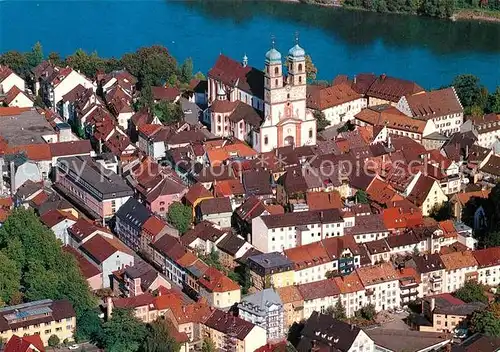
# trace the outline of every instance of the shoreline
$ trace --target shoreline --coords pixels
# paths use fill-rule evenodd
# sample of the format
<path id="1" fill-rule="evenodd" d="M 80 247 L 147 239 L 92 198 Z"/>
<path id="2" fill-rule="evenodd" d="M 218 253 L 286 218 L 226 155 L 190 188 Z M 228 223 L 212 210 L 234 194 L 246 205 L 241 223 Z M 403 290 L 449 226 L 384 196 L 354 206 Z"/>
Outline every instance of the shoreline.
<path id="1" fill-rule="evenodd" d="M 385 12 L 391 14 L 399 14 L 440 19 L 446 20 L 447 19 L 454 22 L 463 20 L 482 21 L 496 23 L 500 23 L 500 12 L 496 13 L 493 13 L 479 9 L 458 9 L 450 18 L 442 18 L 419 15 L 415 13 L 399 12 Z M 353 11 L 357 11 L 378 12 L 361 7 L 344 6 L 330 2 L 323 2 L 320 0 L 278 0 L 282 2 L 293 3 L 297 3 L 327 8 L 340 8 Z"/>

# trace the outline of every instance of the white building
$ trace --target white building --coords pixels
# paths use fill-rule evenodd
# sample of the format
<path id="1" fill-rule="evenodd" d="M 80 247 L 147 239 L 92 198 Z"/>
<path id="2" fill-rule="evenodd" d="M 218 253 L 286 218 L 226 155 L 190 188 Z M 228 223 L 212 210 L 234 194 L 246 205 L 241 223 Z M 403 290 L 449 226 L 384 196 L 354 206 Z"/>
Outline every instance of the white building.
<path id="1" fill-rule="evenodd" d="M 267 152 L 277 148 L 290 145 L 297 146 L 312 145 L 316 144 L 316 120 L 311 112 L 306 107 L 307 94 L 306 89 L 305 52 L 297 43 L 289 52 L 287 59 L 287 70 L 288 74 L 285 80 L 281 53 L 273 47 L 267 52 L 264 72 L 248 66 L 248 62 L 246 56 L 241 64 L 222 55 L 219 58 L 215 66 L 210 70 L 208 87 L 211 119 L 211 132 L 219 136 L 239 136 L 246 140 L 259 152 Z M 244 103 L 263 113 L 263 119 L 258 123 L 258 114 L 252 114 L 247 118 L 239 114 L 235 117 L 231 117 L 238 105 L 237 100 Z"/>
<path id="2" fill-rule="evenodd" d="M 355 312 L 367 304 L 366 301 L 365 289 L 356 271 L 354 271 L 348 275 L 333 278 L 340 291 L 340 298 L 343 306 L 345 307 L 347 316 L 351 317 L 355 315 Z"/>
<path id="3" fill-rule="evenodd" d="M 56 67 L 53 73 L 48 82 L 48 89 L 49 99 L 52 105 L 52 109 L 56 112 L 58 105 L 57 105 L 63 98 L 63 96 L 72 90 L 79 85 L 81 85 L 85 88 L 91 88 L 94 92 L 97 88 L 89 79 L 82 74 L 75 70 L 69 67 L 61 68 Z"/>
<path id="4" fill-rule="evenodd" d="M 40 219 L 43 223 L 53 231 L 57 239 L 61 241 L 63 245 L 69 245 L 70 243 L 69 237 L 68 228 L 72 226 L 76 223 L 77 219 L 70 213 L 55 209 L 49 211 L 41 216 Z"/>
<path id="5" fill-rule="evenodd" d="M 499 115 L 493 113 L 485 115 L 478 117 L 471 117 L 463 124 L 462 130 L 467 130 L 474 129 L 477 133 L 477 140 L 476 144 L 482 147 L 489 149 L 494 145 L 494 143 L 500 139 L 500 113 Z"/>
<path id="6" fill-rule="evenodd" d="M 33 107 L 34 103 L 28 96 L 26 93 L 16 86 L 13 86 L 6 94 L 5 99 L 4 97 L 3 103 L 10 107 L 17 107 L 24 108 Z"/>
<path id="7" fill-rule="evenodd" d="M 344 222 L 337 208 L 323 211 L 308 211 L 275 215 L 258 216 L 252 220 L 252 231 L 251 242 L 253 246 L 263 252 L 281 251 L 281 250 L 316 242 L 329 237 L 344 236 Z"/>
<path id="8" fill-rule="evenodd" d="M 463 123 L 463 108 L 453 86 L 448 88 L 401 97 L 396 108 L 408 116 L 426 121 L 431 120 L 435 123 L 438 132 L 448 136 L 456 132 L 460 131 L 460 128 Z"/>
<path id="9" fill-rule="evenodd" d="M 476 260 L 478 264 L 478 281 L 479 283 L 493 287 L 497 287 L 500 283 L 500 247 L 492 247 L 488 248 L 474 251 L 473 255 Z"/>
<path id="10" fill-rule="evenodd" d="M 337 286 L 333 280 L 325 279 L 324 280 L 315 282 L 300 284 L 297 287 L 304 301 L 303 315 L 304 319 L 308 319 L 313 312 L 318 312 L 325 313 L 328 308 L 336 305 L 340 296 L 340 292 Z"/>
<path id="11" fill-rule="evenodd" d="M 393 268 L 392 263 L 383 263 L 381 264 L 365 267 L 357 268 L 356 271 L 365 289 L 366 303 L 374 305 L 376 311 L 391 309 L 393 309 L 400 306 L 401 299 L 400 295 L 399 276 L 395 269 Z"/>
<path id="12" fill-rule="evenodd" d="M 284 310 L 283 305 L 279 296 L 272 288 L 268 288 L 251 295 L 245 296 L 238 305 L 238 313 L 241 318 L 265 329 L 267 334 L 267 340 L 268 342 L 285 340 L 286 336 L 286 332 L 284 329 Z"/>
<path id="13" fill-rule="evenodd" d="M 15 73 L 8 67 L 0 64 L 0 93 L 6 93 L 11 90 L 14 86 L 18 87 L 21 91 L 25 92 L 25 81 Z"/>
<path id="14" fill-rule="evenodd" d="M 367 106 L 367 99 L 352 89 L 351 86 L 345 83 L 339 84 L 327 87 L 317 86 L 308 86 L 307 91 L 307 107 L 315 111 L 323 113 L 325 117 L 330 123 L 331 126 L 339 125 L 354 119 L 354 116 Z"/>
<path id="15" fill-rule="evenodd" d="M 445 282 L 446 292 L 453 292 L 462 287 L 466 281 L 478 279 L 478 264 L 471 251 L 465 251 L 461 252 L 454 252 L 441 255 L 441 259 L 444 264 L 446 269 Z"/>
<path id="16" fill-rule="evenodd" d="M 445 288 L 446 268 L 439 254 L 435 253 L 435 254 L 416 256 L 412 259 L 414 267 L 420 275 L 421 284 L 420 288 L 422 296 L 434 295 L 447 292 Z"/>

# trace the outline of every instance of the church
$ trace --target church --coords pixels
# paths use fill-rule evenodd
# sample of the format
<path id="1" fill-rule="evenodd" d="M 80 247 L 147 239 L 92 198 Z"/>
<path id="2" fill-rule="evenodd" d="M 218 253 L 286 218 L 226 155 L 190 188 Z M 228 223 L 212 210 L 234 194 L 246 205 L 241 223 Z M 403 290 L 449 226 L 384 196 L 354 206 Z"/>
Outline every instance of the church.
<path id="1" fill-rule="evenodd" d="M 279 147 L 312 145 L 316 144 L 316 120 L 311 111 L 306 108 L 306 83 L 305 52 L 298 42 L 289 51 L 284 65 L 281 54 L 274 46 L 274 41 L 271 49 L 266 53 L 264 72 L 248 65 L 248 59 L 245 54 L 241 63 L 221 54 L 213 68 L 208 72 L 208 95 L 209 107 L 207 111 L 205 121 L 210 124 L 211 132 L 217 136 L 234 137 L 247 142 L 258 152 L 267 152 Z"/>

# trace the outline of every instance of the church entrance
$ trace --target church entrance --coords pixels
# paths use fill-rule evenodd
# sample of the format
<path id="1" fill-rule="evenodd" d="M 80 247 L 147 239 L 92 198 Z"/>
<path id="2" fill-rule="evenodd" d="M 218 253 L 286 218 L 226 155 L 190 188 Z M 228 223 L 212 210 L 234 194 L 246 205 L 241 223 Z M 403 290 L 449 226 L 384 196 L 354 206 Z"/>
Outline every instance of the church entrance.
<path id="1" fill-rule="evenodd" d="M 293 136 L 289 136 L 285 138 L 284 142 L 285 146 L 294 146 L 294 138 Z"/>

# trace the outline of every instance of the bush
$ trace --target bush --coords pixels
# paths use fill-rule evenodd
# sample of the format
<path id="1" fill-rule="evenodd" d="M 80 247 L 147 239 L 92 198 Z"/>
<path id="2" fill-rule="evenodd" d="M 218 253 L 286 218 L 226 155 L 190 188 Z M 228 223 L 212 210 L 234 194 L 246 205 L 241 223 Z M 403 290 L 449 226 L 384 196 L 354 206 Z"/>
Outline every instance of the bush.
<path id="1" fill-rule="evenodd" d="M 60 344 L 60 340 L 59 337 L 53 334 L 53 335 L 50 336 L 48 340 L 48 345 L 52 347 L 55 347 L 59 345 Z"/>

